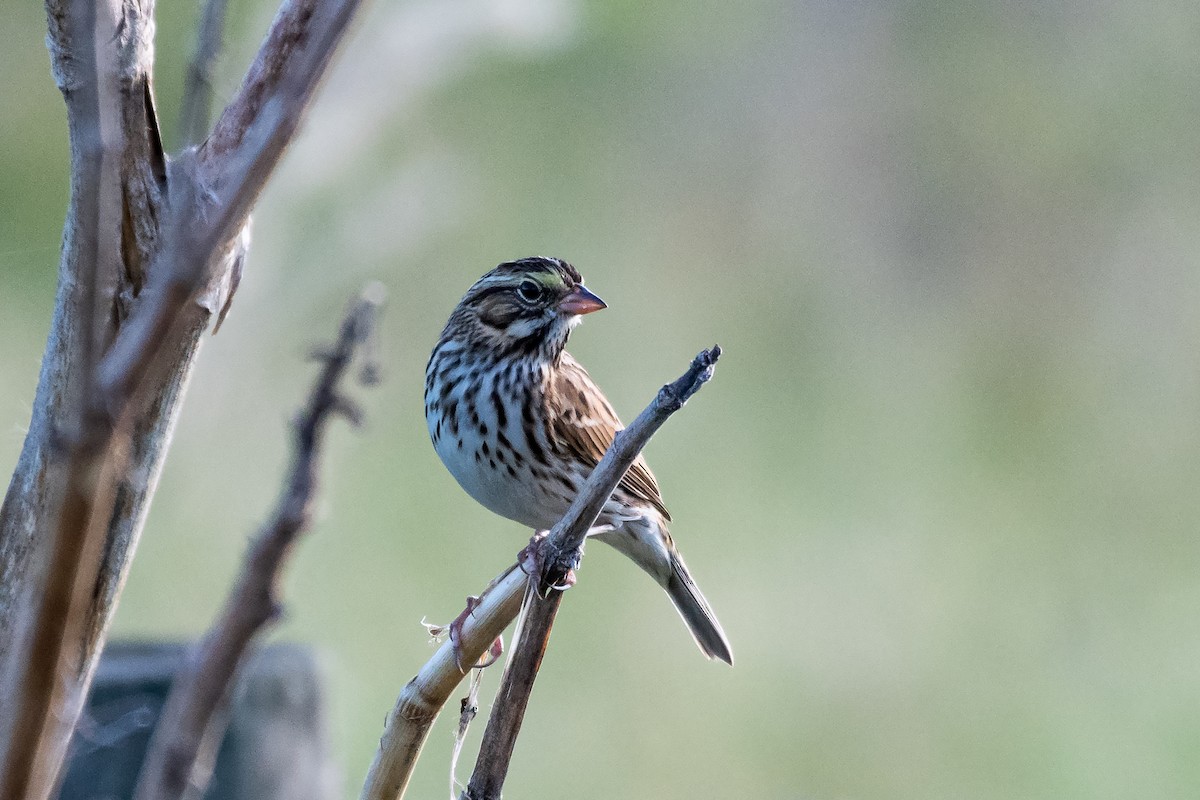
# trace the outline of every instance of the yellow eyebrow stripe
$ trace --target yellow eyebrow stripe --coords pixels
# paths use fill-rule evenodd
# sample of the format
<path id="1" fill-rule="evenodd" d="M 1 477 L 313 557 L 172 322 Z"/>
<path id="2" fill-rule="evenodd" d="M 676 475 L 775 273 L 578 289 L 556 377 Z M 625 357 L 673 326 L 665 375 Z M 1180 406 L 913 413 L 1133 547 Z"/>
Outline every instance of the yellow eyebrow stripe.
<path id="1" fill-rule="evenodd" d="M 562 278 L 557 273 L 538 272 L 534 273 L 526 273 L 523 277 L 539 283 L 544 287 L 550 289 L 562 287 L 563 283 Z"/>

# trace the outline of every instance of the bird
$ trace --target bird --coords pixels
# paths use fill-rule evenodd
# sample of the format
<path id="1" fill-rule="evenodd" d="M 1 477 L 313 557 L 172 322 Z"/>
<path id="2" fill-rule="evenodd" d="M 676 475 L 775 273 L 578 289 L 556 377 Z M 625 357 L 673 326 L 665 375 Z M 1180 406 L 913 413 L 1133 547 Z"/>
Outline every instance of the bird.
<path id="1" fill-rule="evenodd" d="M 579 271 L 564 259 L 530 257 L 502 263 L 477 280 L 454 308 L 432 352 L 426 368 L 424 397 L 427 426 L 435 450 L 449 472 L 470 496 L 492 512 L 538 531 L 546 531 L 560 520 L 622 426 L 609 401 L 579 362 L 565 350 L 569 335 L 585 315 L 607 308 L 607 304 L 585 286 Z M 603 508 L 589 535 L 624 553 L 665 590 L 705 657 L 734 664 L 729 640 L 677 550 L 667 526 L 671 519 L 654 476 L 640 454 Z"/>

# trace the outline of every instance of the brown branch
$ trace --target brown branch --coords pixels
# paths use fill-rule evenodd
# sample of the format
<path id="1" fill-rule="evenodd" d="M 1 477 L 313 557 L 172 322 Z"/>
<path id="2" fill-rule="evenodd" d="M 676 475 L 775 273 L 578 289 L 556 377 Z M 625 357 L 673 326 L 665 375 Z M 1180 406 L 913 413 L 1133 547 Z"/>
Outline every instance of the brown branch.
<path id="1" fill-rule="evenodd" d="M 560 583 L 565 572 L 571 568 L 582 554 L 582 548 L 590 528 L 629 467 L 659 428 L 695 394 L 714 375 L 715 365 L 722 352 L 718 344 L 709 349 L 702 351 L 694 358 L 686 372 L 674 382 L 664 385 L 650 404 L 628 427 L 616 434 L 614 441 L 590 476 L 586 486 L 597 485 L 597 491 L 582 490 L 564 516 L 543 541 L 543 573 L 541 577 L 540 593 L 544 595 L 555 585 Z"/>
<path id="2" fill-rule="evenodd" d="M 702 351 L 678 380 L 662 387 L 655 399 L 625 430 L 618 433 L 613 443 L 566 514 L 541 543 L 542 573 L 538 576 L 540 592 L 530 593 L 530 605 L 486 727 L 472 778 L 462 796 L 463 800 L 499 800 L 530 695 L 548 645 L 551 631 L 563 594 L 556 586 L 562 583 L 567 572 L 578 564 L 587 534 L 608 499 L 634 460 L 661 425 L 711 378 L 721 351 L 715 344 L 711 350 Z"/>
<path id="3" fill-rule="evenodd" d="M 542 598 L 533 592 L 529 592 L 522 630 L 504 672 L 501 685 L 495 697 L 471 779 L 461 796 L 464 800 L 499 797 L 536 677 L 549 644 L 549 637 L 563 594 L 559 589 L 552 589 L 548 596 Z"/>
<path id="4" fill-rule="evenodd" d="M 227 4 L 227 0 L 206 0 L 203 5 L 196 33 L 195 47 L 187 67 L 179 115 L 179 132 L 181 145 L 185 147 L 199 144 L 209 130 L 215 69 L 221 49 Z"/>
<path id="5" fill-rule="evenodd" d="M 422 747 L 436 717 L 464 675 L 458 664 L 474 664 L 517 615 L 529 581 L 519 565 L 510 566 L 481 596 L 459 632 L 457 655 L 453 642 L 446 642 L 401 692 L 387 720 L 381 741 L 360 796 L 361 800 L 398 800 L 404 795 Z M 557 574 L 574 565 L 587 532 L 623 476 L 657 429 L 711 377 L 721 349 L 716 346 L 696 356 L 686 373 L 675 382 L 662 387 L 652 403 L 617 437 L 580 491 L 565 516 L 541 543 L 546 569 L 538 582 L 555 582 Z M 537 609 L 548 603 L 536 603 L 522 628 L 521 638 L 506 670 L 500 696 L 507 691 L 523 712 L 528 695 L 507 687 L 520 676 L 512 674 L 518 659 L 536 667 L 542 655 L 529 642 L 547 639 L 554 614 L 539 622 Z M 498 790 L 508 766 L 497 757 L 488 759 L 489 780 Z M 496 738 L 490 718 L 483 745 L 495 749 L 501 744 Z M 505 725 L 514 741 L 520 718 Z M 483 776 L 479 760 L 471 784 Z M 522 672 L 532 686 L 532 675 L 526 667 Z"/>
<path id="6" fill-rule="evenodd" d="M 287 559 L 299 537 L 309 528 L 319 466 L 320 444 L 330 418 L 341 413 L 356 421 L 358 416 L 351 403 L 338 392 L 337 385 L 355 355 L 356 348 L 366 342 L 383 298 L 382 287 L 375 283 L 349 308 L 334 347 L 319 355 L 324 363 L 305 408 L 294 424 L 294 454 L 283 492 L 271 517 L 252 542 L 218 620 L 189 654 L 176 677 L 157 724 L 139 780 L 134 800 L 170 800 L 183 797 L 191 785 L 201 795 L 211 774 L 198 774 L 197 763 L 204 751 L 214 751 L 223 733 L 221 711 L 253 641 L 280 616 L 279 584 Z"/>

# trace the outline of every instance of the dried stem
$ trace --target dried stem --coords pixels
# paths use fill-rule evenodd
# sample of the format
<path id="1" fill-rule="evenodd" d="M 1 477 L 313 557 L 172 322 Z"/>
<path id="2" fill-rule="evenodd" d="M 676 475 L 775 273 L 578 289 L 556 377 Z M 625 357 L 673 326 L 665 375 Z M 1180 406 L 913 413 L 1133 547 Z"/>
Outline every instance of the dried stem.
<path id="1" fill-rule="evenodd" d="M 367 340 L 382 299 L 382 286 L 372 285 L 348 310 L 335 345 L 320 356 L 324 363 L 306 405 L 294 424 L 295 450 L 285 486 L 271 518 L 253 539 L 219 618 L 189 654 L 175 678 L 152 739 L 135 794 L 135 800 L 173 800 L 184 796 L 190 785 L 202 794 L 210 775 L 196 775 L 199 755 L 218 744 L 223 731 L 221 711 L 252 642 L 280 616 L 279 584 L 287 559 L 300 535 L 309 529 L 319 467 L 320 447 L 324 430 L 332 417 L 339 414 L 358 420 L 352 404 L 337 391 L 337 384 L 350 365 L 357 347 Z"/>
<path id="2" fill-rule="evenodd" d="M 484 669 L 475 669 L 469 681 L 468 693 L 460 702 L 460 710 L 459 723 L 455 732 L 454 741 L 451 754 L 449 772 L 449 798 L 455 797 L 458 784 L 456 779 L 458 761 L 470 726 L 478 712 L 478 696 Z"/>
<path id="3" fill-rule="evenodd" d="M 422 748 L 439 713 L 465 675 L 458 663 L 474 665 L 518 614 L 528 578 L 515 563 L 503 573 L 480 595 L 478 604 L 466 619 L 457 638 L 457 654 L 453 643 L 446 641 L 400 692 L 395 706 L 388 716 L 378 750 L 368 772 L 360 797 L 364 800 L 397 800 L 403 796 Z"/>
<path id="4" fill-rule="evenodd" d="M 711 376 L 721 349 L 716 346 L 697 355 L 683 377 L 661 389 L 651 404 L 615 440 L 583 486 L 567 513 L 541 543 L 545 567 L 538 584 L 554 584 L 555 574 L 573 566 L 590 527 L 619 482 L 650 438 Z M 414 767 L 433 722 L 463 676 L 452 642 L 446 642 L 402 691 L 387 720 L 379 748 L 361 793 L 361 800 L 398 800 L 403 797 Z M 513 565 L 484 592 L 463 626 L 457 641 L 462 664 L 474 664 L 517 615 L 529 581 L 520 565 Z M 531 687 L 554 616 L 539 618 L 538 608 L 548 606 L 547 602 L 536 603 L 522 628 L 520 641 L 510 660 L 500 692 L 522 706 L 517 719 L 502 726 L 514 741 L 529 693 L 508 684 L 526 679 Z M 507 770 L 508 758 L 500 758 L 499 728 L 490 738 L 486 731 L 484 745 L 496 754 L 485 763 L 478 760 L 472 785 L 486 773 L 497 792 Z M 514 674 L 514 665 L 519 661 L 530 665 Z M 560 593 L 551 589 L 551 598 Z M 489 719 L 488 732 L 494 728 Z"/>

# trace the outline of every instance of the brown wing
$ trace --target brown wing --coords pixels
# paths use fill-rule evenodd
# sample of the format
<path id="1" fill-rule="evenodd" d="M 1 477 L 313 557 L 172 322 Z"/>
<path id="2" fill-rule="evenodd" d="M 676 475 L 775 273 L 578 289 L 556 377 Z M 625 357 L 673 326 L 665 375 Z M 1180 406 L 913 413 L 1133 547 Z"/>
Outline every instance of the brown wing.
<path id="1" fill-rule="evenodd" d="M 564 351 L 558 368 L 554 371 L 547 397 L 551 419 L 551 432 L 560 446 L 589 466 L 595 468 L 614 439 L 618 428 L 623 427 L 610 404 L 583 367 Z M 639 455 L 619 484 L 620 488 L 657 509 L 669 522 L 670 516 L 663 503 L 658 485 L 644 459 Z"/>

